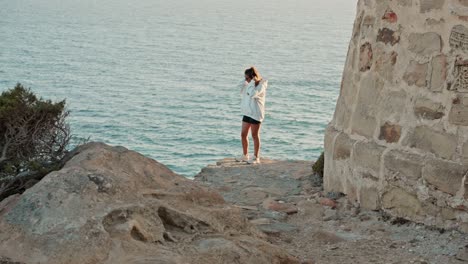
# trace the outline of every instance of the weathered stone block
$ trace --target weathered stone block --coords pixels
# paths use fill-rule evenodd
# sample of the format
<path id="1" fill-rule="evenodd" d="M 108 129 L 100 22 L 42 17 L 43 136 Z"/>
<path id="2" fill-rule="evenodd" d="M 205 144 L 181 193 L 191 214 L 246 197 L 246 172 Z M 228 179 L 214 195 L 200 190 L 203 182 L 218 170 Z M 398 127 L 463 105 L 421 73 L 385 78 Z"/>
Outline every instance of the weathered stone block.
<path id="1" fill-rule="evenodd" d="M 413 52 L 421 56 L 428 56 L 441 51 L 442 43 L 440 35 L 436 33 L 432 32 L 428 32 L 426 33 L 411 33 L 409 36 L 409 44 L 408 49 Z"/>
<path id="2" fill-rule="evenodd" d="M 399 141 L 401 134 L 401 126 L 394 124 L 392 124 L 387 122 L 382 126 L 381 126 L 379 138 L 380 140 L 384 140 L 389 143 L 395 143 Z"/>
<path id="3" fill-rule="evenodd" d="M 456 211 L 454 209 L 450 208 L 442 208 L 440 213 L 441 217 L 445 220 L 455 220 L 456 218 Z"/>
<path id="4" fill-rule="evenodd" d="M 462 158 L 463 164 L 468 164 L 468 142 L 466 142 L 463 144 L 462 151 Z"/>
<path id="5" fill-rule="evenodd" d="M 468 169 L 468 166 L 457 163 L 451 161 L 436 159 L 429 159 L 426 163 L 423 169 L 423 178 L 429 183 L 434 186 L 438 189 L 448 194 L 455 195 L 462 186 L 462 180 L 464 176 Z"/>
<path id="6" fill-rule="evenodd" d="M 450 90 L 455 90 L 461 92 L 468 92 L 468 60 L 460 57 L 459 56 L 456 60 L 453 74 L 454 78 L 454 82 L 452 87 L 450 87 Z"/>
<path id="7" fill-rule="evenodd" d="M 350 157 L 353 144 L 355 141 L 349 138 L 349 136 L 345 133 L 340 133 L 337 137 L 335 141 L 333 156 L 334 159 L 337 160 L 342 159 L 346 159 Z"/>
<path id="8" fill-rule="evenodd" d="M 364 111 L 364 107 L 358 107 L 361 109 L 357 109 L 352 119 L 351 128 L 352 133 L 355 133 L 363 136 L 368 138 L 372 138 L 376 127 L 377 123 L 374 117 L 370 116 L 367 115 L 365 109 Z"/>
<path id="9" fill-rule="evenodd" d="M 385 148 L 373 142 L 365 143 L 367 142 L 358 142 L 354 145 L 352 159 L 354 165 L 363 168 L 369 169 L 375 172 L 377 176 L 380 169 L 380 159 Z"/>
<path id="10" fill-rule="evenodd" d="M 395 177 L 413 180 L 416 181 L 421 177 L 422 173 L 422 169 L 424 161 L 422 157 L 416 154 L 412 154 L 407 152 L 396 150 L 390 150 L 384 157 L 384 167 L 387 180 L 389 178 Z"/>
<path id="11" fill-rule="evenodd" d="M 449 114 L 449 122 L 455 125 L 466 126 L 468 126 L 468 107 L 467 105 L 459 104 L 453 104 L 451 110 Z"/>
<path id="12" fill-rule="evenodd" d="M 405 113 L 400 111 L 406 107 L 406 101 L 407 93 L 403 90 L 395 91 L 383 90 L 381 95 L 377 101 L 376 105 L 378 105 L 378 112 L 381 119 L 387 119 L 391 118 L 399 122 L 401 116 Z"/>
<path id="13" fill-rule="evenodd" d="M 392 46 L 400 42 L 400 34 L 388 28 L 383 28 L 378 30 L 377 41 L 379 42 L 383 42 L 383 43 L 392 45 Z"/>
<path id="14" fill-rule="evenodd" d="M 398 55 L 397 53 L 393 51 L 389 53 L 388 53 L 384 51 L 378 50 L 376 54 L 375 65 L 375 71 L 377 72 L 387 80 L 389 81 L 393 80 L 394 76 L 393 74 Z"/>
<path id="15" fill-rule="evenodd" d="M 421 0 L 420 7 L 420 12 L 423 13 L 427 12 L 434 9 L 440 9 L 442 8 L 445 1 L 446 0 Z"/>
<path id="16" fill-rule="evenodd" d="M 371 69 L 373 56 L 372 47 L 370 43 L 366 42 L 360 47 L 359 64 L 359 69 L 362 73 Z"/>
<path id="17" fill-rule="evenodd" d="M 442 55 L 440 55 L 433 58 L 431 63 L 432 69 L 430 81 L 430 87 L 431 91 L 436 92 L 441 92 L 445 84 L 447 76 L 447 61 L 446 56 Z"/>
<path id="18" fill-rule="evenodd" d="M 364 13 L 362 10 L 359 15 L 356 18 L 354 22 L 353 29 L 352 40 L 355 45 L 356 45 L 357 42 L 361 33 L 361 27 L 364 15 Z"/>
<path id="19" fill-rule="evenodd" d="M 449 40 L 450 47 L 457 50 L 468 51 L 468 28 L 462 25 L 457 25 L 452 28 L 452 29 Z"/>
<path id="20" fill-rule="evenodd" d="M 360 207 L 370 210 L 378 210 L 380 207 L 380 202 L 378 190 L 375 186 L 367 187 L 369 186 L 363 186 L 360 190 L 359 195 L 359 199 Z"/>
<path id="21" fill-rule="evenodd" d="M 417 98 L 415 103 L 414 110 L 415 115 L 420 118 L 424 119 L 433 120 L 442 118 L 444 115 L 444 108 L 442 104 L 438 103 L 426 98 Z"/>
<path id="22" fill-rule="evenodd" d="M 382 195 L 382 207 L 391 211 L 398 216 L 401 217 L 413 219 L 418 216 L 423 214 L 423 209 L 420 202 L 417 197 L 411 194 L 400 188 L 393 187 Z"/>
<path id="23" fill-rule="evenodd" d="M 421 87 L 422 87 L 426 86 L 427 80 L 428 63 L 425 63 L 421 64 L 416 61 L 411 61 L 408 66 L 404 75 L 403 78 L 407 83 L 409 85 L 415 85 Z"/>
<path id="24" fill-rule="evenodd" d="M 356 185 L 355 187 L 356 182 L 353 181 L 348 178 L 346 178 L 346 184 L 344 189 L 344 193 L 347 195 L 347 199 L 353 202 L 357 202 L 358 201 L 357 190 Z"/>
<path id="25" fill-rule="evenodd" d="M 330 150 L 330 154 L 333 149 L 333 141 L 335 137 L 339 132 L 330 124 L 328 124 L 328 125 L 325 132 L 324 141 L 324 148 L 326 152 L 326 155 Z"/>
<path id="26" fill-rule="evenodd" d="M 375 17 L 371 16 L 365 16 L 362 23 L 363 26 L 368 27 L 373 26 L 375 22 Z"/>
<path id="27" fill-rule="evenodd" d="M 352 133 L 356 133 L 360 135 L 364 136 L 368 138 L 372 138 L 377 125 L 375 117 L 375 113 L 378 106 L 368 103 L 379 98 L 379 95 L 384 85 L 383 81 L 378 78 L 374 75 L 363 76 L 360 84 L 359 91 L 356 108 L 352 115 L 350 127 L 351 127 Z"/>
<path id="28" fill-rule="evenodd" d="M 413 148 L 418 148 L 427 151 L 431 152 L 438 156 L 446 159 L 450 159 L 455 152 L 457 144 L 457 140 L 456 136 L 451 134 L 435 131 L 429 127 L 425 126 L 417 126 L 408 136 L 404 141 L 404 144 L 409 146 Z"/>

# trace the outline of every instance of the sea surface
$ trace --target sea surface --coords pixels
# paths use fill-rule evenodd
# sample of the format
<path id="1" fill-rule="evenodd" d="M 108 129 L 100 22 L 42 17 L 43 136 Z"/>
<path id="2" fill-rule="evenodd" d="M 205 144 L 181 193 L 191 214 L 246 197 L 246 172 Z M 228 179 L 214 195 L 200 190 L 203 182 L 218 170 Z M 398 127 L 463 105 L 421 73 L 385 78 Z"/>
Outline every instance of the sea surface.
<path id="1" fill-rule="evenodd" d="M 275 159 L 296 160 L 314 160 L 322 152 L 325 127 L 332 117 L 340 87 L 341 77 L 355 14 L 356 0 L 97 0 L 0 0 L 0 91 L 12 88 L 18 81 L 44 98 L 58 100 L 66 98 L 71 114 L 69 120 L 75 137 L 128 147 L 160 161 L 179 174 L 192 177 L 205 166 L 223 158 L 241 155 L 240 130 L 241 125 L 240 94 L 235 86 L 243 77 L 245 68 L 255 65 L 269 82 L 266 100 L 266 117 L 261 129 L 261 156 Z M 253 153 L 253 143 L 250 139 L 250 148 Z"/>

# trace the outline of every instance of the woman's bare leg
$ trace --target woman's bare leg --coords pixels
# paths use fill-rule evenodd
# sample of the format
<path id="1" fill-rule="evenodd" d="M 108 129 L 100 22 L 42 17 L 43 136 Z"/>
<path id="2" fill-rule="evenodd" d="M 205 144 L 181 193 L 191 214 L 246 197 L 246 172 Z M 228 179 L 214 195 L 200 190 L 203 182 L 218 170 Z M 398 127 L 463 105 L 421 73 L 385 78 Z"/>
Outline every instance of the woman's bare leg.
<path id="1" fill-rule="evenodd" d="M 242 125 L 241 138 L 243 150 L 243 154 L 246 155 L 248 154 L 248 148 L 249 144 L 248 139 L 248 133 L 251 126 L 251 124 L 246 122 L 242 121 Z"/>
<path id="2" fill-rule="evenodd" d="M 260 132 L 261 124 L 251 124 L 252 131 L 251 129 L 252 136 L 254 143 L 254 153 L 255 157 L 259 157 L 260 141 Z"/>

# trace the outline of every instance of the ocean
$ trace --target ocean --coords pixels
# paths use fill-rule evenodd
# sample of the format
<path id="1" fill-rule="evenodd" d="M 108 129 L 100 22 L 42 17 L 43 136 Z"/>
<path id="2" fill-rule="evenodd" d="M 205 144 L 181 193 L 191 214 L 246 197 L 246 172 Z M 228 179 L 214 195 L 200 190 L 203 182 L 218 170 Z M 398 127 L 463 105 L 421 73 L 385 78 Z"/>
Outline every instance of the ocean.
<path id="1" fill-rule="evenodd" d="M 339 91 L 342 73 L 355 15 L 356 0 L 258 0 L 254 1 L 198 0 L 79 0 L 0 0 L 0 92 L 10 88 L 19 82 L 44 98 L 56 100 L 66 99 L 71 114 L 69 118 L 73 134 L 78 138 L 88 138 L 114 145 L 121 145 L 153 158 L 186 177 L 192 177 L 204 167 L 222 158 L 238 156 L 242 153 L 240 138 L 241 119 L 240 96 L 236 84 L 244 78 L 244 69 L 254 64 L 269 83 L 266 99 L 266 116 L 261 129 L 261 157 L 286 160 L 315 160 L 323 149 L 324 130 L 332 117 Z M 250 152 L 253 153 L 253 142 L 250 138 Z"/>

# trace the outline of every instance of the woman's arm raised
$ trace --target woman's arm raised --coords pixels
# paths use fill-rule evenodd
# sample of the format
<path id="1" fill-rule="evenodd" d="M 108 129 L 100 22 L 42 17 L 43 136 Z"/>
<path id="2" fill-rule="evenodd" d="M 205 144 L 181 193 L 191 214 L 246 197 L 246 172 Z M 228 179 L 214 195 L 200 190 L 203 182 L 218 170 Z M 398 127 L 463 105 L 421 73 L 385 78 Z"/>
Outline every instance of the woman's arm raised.
<path id="1" fill-rule="evenodd" d="M 240 88 L 240 94 L 244 94 L 243 93 L 248 84 L 248 82 L 243 79 L 243 80 L 240 81 L 237 86 L 238 88 L 239 90 Z"/>
<path id="2" fill-rule="evenodd" d="M 267 88 L 268 83 L 267 80 L 262 80 L 258 86 L 254 88 L 253 93 L 249 95 L 252 98 L 258 98 L 256 99 L 263 97 Z"/>

